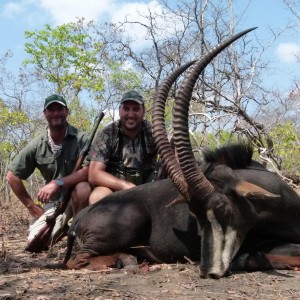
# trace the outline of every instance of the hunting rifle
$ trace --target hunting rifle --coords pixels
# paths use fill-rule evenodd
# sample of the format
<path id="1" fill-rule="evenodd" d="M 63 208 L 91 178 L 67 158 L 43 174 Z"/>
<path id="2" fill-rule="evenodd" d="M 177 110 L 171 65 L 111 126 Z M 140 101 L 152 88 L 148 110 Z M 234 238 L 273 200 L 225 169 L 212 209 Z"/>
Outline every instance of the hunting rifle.
<path id="1" fill-rule="evenodd" d="M 40 230 L 37 234 L 28 244 L 25 249 L 26 251 L 38 253 L 44 250 L 47 250 L 50 244 L 54 244 L 60 240 L 65 234 L 65 232 L 62 232 L 62 236 L 57 237 L 51 241 L 51 235 L 56 222 L 56 218 L 60 215 L 65 211 L 67 207 L 72 194 L 73 188 L 67 188 L 62 194 L 62 200 L 58 202 L 54 212 L 52 215 L 46 217 L 45 224 Z M 104 113 L 101 111 L 95 122 L 95 126 L 94 127 L 88 143 L 80 153 L 75 166 L 72 172 L 73 173 L 77 171 L 81 168 L 83 162 L 89 151 L 94 138 L 100 123 L 104 116 Z"/>

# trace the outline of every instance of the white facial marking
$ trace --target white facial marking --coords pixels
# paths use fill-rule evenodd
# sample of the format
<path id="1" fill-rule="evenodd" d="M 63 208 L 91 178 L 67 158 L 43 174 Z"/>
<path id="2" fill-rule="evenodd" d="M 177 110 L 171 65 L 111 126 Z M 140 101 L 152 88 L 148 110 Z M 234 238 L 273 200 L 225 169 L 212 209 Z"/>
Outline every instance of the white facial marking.
<path id="1" fill-rule="evenodd" d="M 222 266 L 222 247 L 224 239 L 224 235 L 222 231 L 222 229 L 220 225 L 216 219 L 213 211 L 208 209 L 207 214 L 207 218 L 210 223 L 211 223 L 213 239 L 213 246 L 214 252 L 212 253 L 213 257 L 213 266 L 209 273 L 216 274 L 221 276 L 223 275 Z"/>
<path id="2" fill-rule="evenodd" d="M 213 246 L 214 252 L 212 253 L 213 257 L 213 266 L 209 273 L 218 275 L 223 276 L 225 271 L 227 270 L 234 256 L 238 250 L 240 246 L 237 239 L 237 232 L 231 226 L 227 226 L 225 235 L 221 226 L 215 217 L 213 210 L 207 210 L 207 218 L 211 225 L 212 230 L 213 242 Z"/>
<path id="3" fill-rule="evenodd" d="M 228 226 L 226 229 L 225 239 L 225 243 L 224 248 L 222 255 L 222 259 L 225 269 L 227 270 L 234 256 L 238 250 L 240 246 L 237 239 L 237 231 L 232 228 L 233 227 Z"/>

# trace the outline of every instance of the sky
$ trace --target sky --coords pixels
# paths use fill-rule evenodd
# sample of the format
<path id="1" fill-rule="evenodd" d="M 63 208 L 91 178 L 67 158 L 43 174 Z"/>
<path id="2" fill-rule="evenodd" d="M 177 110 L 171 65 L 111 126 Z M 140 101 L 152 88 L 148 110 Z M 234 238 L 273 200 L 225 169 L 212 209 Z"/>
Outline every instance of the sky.
<path id="1" fill-rule="evenodd" d="M 14 56 L 11 62 L 11 68 L 17 70 L 25 56 L 24 50 L 24 31 L 29 30 L 41 30 L 46 23 L 54 26 L 71 21 L 75 21 L 77 17 L 83 17 L 87 20 L 106 21 L 112 21 L 116 22 L 123 19 L 126 14 L 130 13 L 134 15 L 137 8 L 140 11 L 146 10 L 149 5 L 152 10 L 160 10 L 159 2 L 152 0 L 137 0 L 133 1 L 127 0 L 0 0 L 0 31 L 1 35 L 0 54 L 0 58 L 6 51 L 11 50 Z M 244 29 L 251 27 L 259 26 L 255 33 L 262 41 L 267 43 L 264 39 L 270 28 L 275 29 L 281 28 L 288 23 L 292 16 L 283 5 L 281 0 L 232 0 L 234 9 L 237 13 L 242 12 L 247 8 L 243 18 L 243 22 L 240 27 Z M 268 58 L 277 70 L 272 78 L 272 83 L 283 88 L 288 88 L 289 84 L 294 76 L 300 76 L 300 71 L 299 64 L 296 60 L 293 54 L 300 50 L 300 34 L 295 32 L 291 32 L 282 35 L 266 53 Z"/>

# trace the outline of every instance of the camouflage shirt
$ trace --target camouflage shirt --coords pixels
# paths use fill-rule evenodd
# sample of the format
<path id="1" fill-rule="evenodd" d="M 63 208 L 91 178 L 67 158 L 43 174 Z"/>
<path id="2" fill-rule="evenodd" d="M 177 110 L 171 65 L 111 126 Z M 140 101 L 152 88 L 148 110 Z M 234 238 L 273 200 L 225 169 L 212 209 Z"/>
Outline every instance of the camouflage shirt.
<path id="1" fill-rule="evenodd" d="M 143 121 L 141 134 L 133 140 L 124 134 L 123 133 L 120 123 L 120 119 L 108 125 L 101 131 L 97 135 L 90 150 L 88 160 L 101 162 L 106 165 L 106 171 L 120 178 L 122 178 L 137 184 L 147 182 L 149 181 L 148 175 L 155 170 L 156 156 L 157 153 L 152 134 L 151 123 L 145 120 Z M 137 176 L 145 177 L 138 182 L 128 177 Z"/>

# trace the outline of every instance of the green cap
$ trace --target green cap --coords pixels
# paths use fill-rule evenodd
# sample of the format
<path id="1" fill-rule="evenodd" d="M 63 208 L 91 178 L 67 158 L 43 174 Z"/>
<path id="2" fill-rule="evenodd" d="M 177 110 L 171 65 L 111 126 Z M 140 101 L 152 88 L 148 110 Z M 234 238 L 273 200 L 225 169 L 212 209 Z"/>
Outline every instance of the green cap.
<path id="1" fill-rule="evenodd" d="M 67 105 L 65 99 L 63 97 L 56 94 L 54 94 L 50 96 L 45 99 L 44 108 L 45 110 L 50 104 L 54 103 L 58 103 L 66 107 L 67 107 Z"/>
<path id="2" fill-rule="evenodd" d="M 132 90 L 129 91 L 123 94 L 122 98 L 120 103 L 122 104 L 124 102 L 130 100 L 138 103 L 139 104 L 144 104 L 144 99 L 141 94 L 136 91 Z"/>

